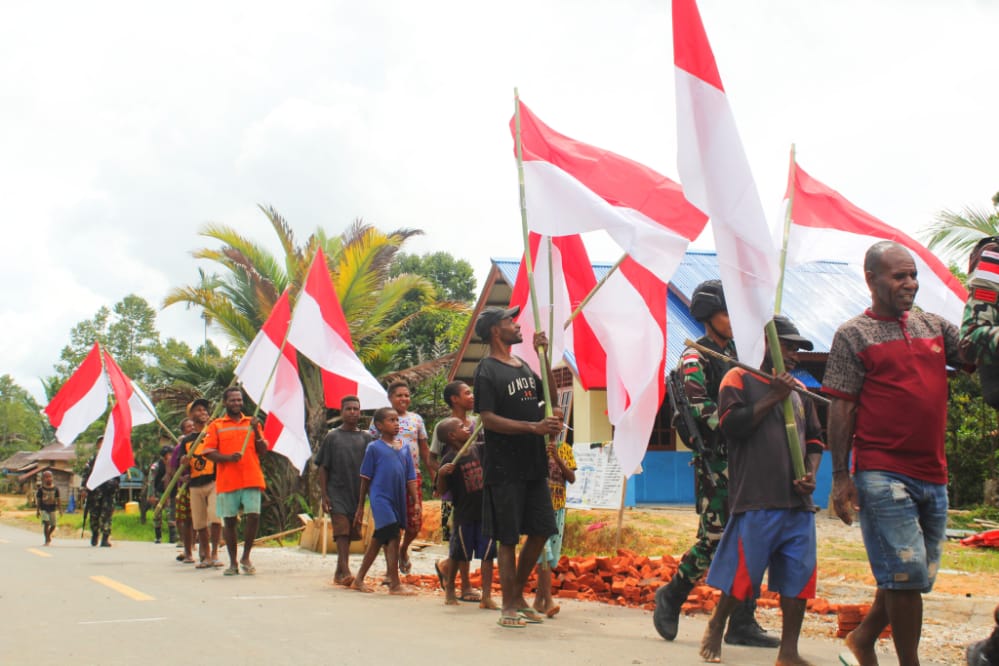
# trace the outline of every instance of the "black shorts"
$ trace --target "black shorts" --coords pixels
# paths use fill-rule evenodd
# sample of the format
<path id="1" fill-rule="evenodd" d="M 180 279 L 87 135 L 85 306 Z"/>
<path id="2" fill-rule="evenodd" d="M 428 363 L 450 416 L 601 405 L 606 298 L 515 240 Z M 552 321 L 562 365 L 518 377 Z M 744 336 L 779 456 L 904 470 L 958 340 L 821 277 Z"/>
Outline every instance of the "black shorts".
<path id="1" fill-rule="evenodd" d="M 549 537 L 557 532 L 554 511 L 552 507 L 547 477 L 536 480 L 524 481 L 513 481 L 485 486 L 483 494 L 483 533 L 502 545 L 517 545 L 521 535 Z"/>
<path id="2" fill-rule="evenodd" d="M 399 523 L 395 522 L 374 530 L 372 537 L 378 544 L 385 544 L 389 542 L 400 538 L 400 532 L 402 528 Z"/>

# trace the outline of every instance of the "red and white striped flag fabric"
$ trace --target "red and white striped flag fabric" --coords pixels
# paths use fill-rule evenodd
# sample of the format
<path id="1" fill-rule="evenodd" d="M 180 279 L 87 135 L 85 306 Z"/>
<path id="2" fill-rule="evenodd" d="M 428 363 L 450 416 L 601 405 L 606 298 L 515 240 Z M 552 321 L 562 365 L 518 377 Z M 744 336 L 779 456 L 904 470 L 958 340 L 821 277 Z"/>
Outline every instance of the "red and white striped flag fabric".
<path id="1" fill-rule="evenodd" d="M 87 488 L 92 490 L 103 483 L 124 473 L 135 464 L 131 438 L 132 427 L 152 422 L 156 419 L 150 402 L 132 380 L 126 376 L 110 354 L 103 350 L 104 365 L 115 401 L 106 424 L 103 444 L 98 452 L 90 475 L 86 481 Z"/>
<path id="2" fill-rule="evenodd" d="M 541 329 L 548 333 L 552 366 L 558 364 L 566 351 L 573 354 L 578 378 L 584 390 L 606 387 L 606 355 L 587 321 L 585 311 L 580 313 L 567 329 L 564 324 L 573 311 L 590 292 L 596 284 L 592 266 L 581 239 L 578 235 L 551 238 L 552 281 L 549 282 L 548 237 L 530 232 L 530 244 L 540 316 L 542 320 Z M 540 372 L 537 355 L 532 344 L 534 331 L 538 330 L 529 301 L 529 290 L 525 262 L 522 260 L 512 292 L 510 306 L 521 306 L 517 321 L 520 325 L 524 342 L 513 346 L 512 352 L 527 361 L 535 372 Z M 549 283 L 552 288 L 554 308 L 549 308 Z M 549 321 L 554 321 L 553 330 L 549 331 Z M 554 314 L 549 320 L 549 312 Z"/>
<path id="3" fill-rule="evenodd" d="M 294 310 L 288 340 L 302 353 L 322 369 L 326 405 L 339 410 L 341 398 L 347 395 L 357 395 L 364 410 L 390 406 L 385 389 L 366 368 L 355 353 L 348 325 L 331 280 L 324 253 L 320 247 L 317 252 Z"/>
<path id="4" fill-rule="evenodd" d="M 862 266 L 867 249 L 876 242 L 886 240 L 894 241 L 906 247 L 912 255 L 918 272 L 919 287 L 915 303 L 924 310 L 938 314 L 959 325 L 961 321 L 968 292 L 942 261 L 920 243 L 903 232 L 892 227 L 857 207 L 837 192 L 807 174 L 796 162 L 792 161 L 786 198 L 792 202 L 791 219 L 786 261 L 788 267 L 824 260 L 847 262 Z"/>
<path id="5" fill-rule="evenodd" d="M 43 410 L 55 430 L 56 440 L 66 446 L 71 445 L 81 433 L 104 413 L 108 405 L 108 385 L 101 361 L 100 345 L 96 342 L 81 364 L 73 373 Z"/>
<path id="6" fill-rule="evenodd" d="M 284 455 L 301 474 L 310 458 L 311 450 L 305 430 L 305 397 L 298 371 L 296 349 L 289 339 L 281 349 L 292 315 L 286 290 L 275 304 L 267 320 L 248 348 L 235 372 L 247 393 L 267 415 L 264 426 L 264 434 L 273 452 Z"/>
<path id="7" fill-rule="evenodd" d="M 687 200 L 710 217 L 727 305 L 740 358 L 754 367 L 762 361 L 765 346 L 763 332 L 765 324 L 772 318 L 778 280 L 778 263 L 769 228 L 757 190 L 698 10 L 695 0 L 673 0 L 672 7 L 678 134 L 678 171 Z"/>
<path id="8" fill-rule="evenodd" d="M 528 223 L 530 230 L 546 236 L 569 236 L 592 231 L 604 230 L 630 257 L 667 282 L 681 261 L 690 242 L 698 236 L 706 224 L 706 216 L 686 201 L 679 185 L 645 166 L 609 151 L 574 140 L 550 129 L 520 101 L 521 137 Z M 516 140 L 515 118 L 510 126 Z"/>
<path id="9" fill-rule="evenodd" d="M 607 357 L 607 392 L 608 418 L 614 426 L 613 451 L 626 477 L 640 472 L 640 465 L 646 451 L 664 395 L 667 308 L 667 283 L 628 257 L 597 291 L 585 308 L 597 339 L 601 342 Z"/>

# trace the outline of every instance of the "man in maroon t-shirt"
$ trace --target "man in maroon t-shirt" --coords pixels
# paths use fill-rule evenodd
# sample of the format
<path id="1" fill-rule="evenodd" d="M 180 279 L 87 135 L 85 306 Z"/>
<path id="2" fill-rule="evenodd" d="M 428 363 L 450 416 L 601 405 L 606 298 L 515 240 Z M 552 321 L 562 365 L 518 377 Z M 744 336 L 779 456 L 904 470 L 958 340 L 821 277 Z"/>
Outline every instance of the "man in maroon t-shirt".
<path id="1" fill-rule="evenodd" d="M 961 366 L 957 326 L 936 315 L 912 309 L 918 286 L 916 266 L 908 250 L 896 243 L 884 240 L 872 246 L 865 255 L 865 277 L 872 296 L 872 307 L 840 326 L 832 343 L 822 389 L 833 398 L 829 412 L 828 441 L 833 463 L 833 503 L 838 516 L 847 524 L 852 524 L 854 510 L 859 511 L 864 542 L 878 589 L 871 610 L 859 627 L 846 637 L 846 644 L 861 665 L 876 664 L 875 639 L 890 622 L 900 665 L 918 664 L 918 646 L 922 621 L 922 593 L 931 590 L 939 565 L 947 518 L 947 472 L 944 445 L 947 411 L 947 366 Z M 850 468 L 851 447 L 853 451 L 853 477 Z"/>

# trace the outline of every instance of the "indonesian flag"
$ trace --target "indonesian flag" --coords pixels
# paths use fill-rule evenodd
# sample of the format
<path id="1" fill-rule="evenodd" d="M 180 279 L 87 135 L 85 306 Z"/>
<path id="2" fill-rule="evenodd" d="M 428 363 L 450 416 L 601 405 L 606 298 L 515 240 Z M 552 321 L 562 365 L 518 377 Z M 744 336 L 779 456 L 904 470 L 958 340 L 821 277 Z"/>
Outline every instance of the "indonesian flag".
<path id="1" fill-rule="evenodd" d="M 576 317 L 567 329 L 563 326 L 573 311 L 595 286 L 596 282 L 591 263 L 579 235 L 550 238 L 531 232 L 530 247 L 534 271 L 539 313 L 542 320 L 541 329 L 548 333 L 551 363 L 555 365 L 562 359 L 565 352 L 571 352 L 574 356 L 578 378 L 585 390 L 606 387 L 606 356 L 586 318 L 585 309 Z M 537 329 L 529 299 L 529 289 L 525 263 L 522 259 L 511 297 L 510 306 L 521 306 L 521 311 L 517 319 L 524 342 L 513 346 L 512 352 L 527 361 L 535 372 L 540 372 L 538 359 L 532 343 L 534 333 Z M 549 245 L 551 249 L 552 278 L 549 282 Z M 550 308 L 549 299 L 549 284 L 554 297 Z M 549 331 L 549 322 L 553 322 L 553 328 Z"/>
<path id="2" fill-rule="evenodd" d="M 645 454 L 665 392 L 664 380 L 665 374 L 667 283 L 629 257 L 612 273 L 586 306 L 588 320 L 606 352 L 608 418 L 614 426 L 613 451 L 626 477 L 640 472 L 640 464 Z"/>
<path id="3" fill-rule="evenodd" d="M 740 358 L 750 365 L 759 366 L 764 354 L 764 327 L 774 314 L 774 302 L 778 280 L 777 259 L 762 206 L 709 43 L 702 24 L 695 0 L 673 0 L 672 7 L 678 134 L 678 167 L 684 194 L 691 203 L 710 217 L 726 299 Z"/>
<path id="4" fill-rule="evenodd" d="M 99 344 L 95 343 L 88 355 L 43 410 L 54 428 L 56 440 L 66 446 L 72 444 L 79 435 L 105 412 L 108 402 L 108 385 L 101 361 Z"/>
<path id="5" fill-rule="evenodd" d="M 543 123 L 521 101 L 520 106 L 522 150 L 528 226 L 534 232 L 549 236 L 570 236 L 591 231 L 603 230 L 631 257 L 666 282 L 672 276 L 683 257 L 689 243 L 699 235 L 706 223 L 706 217 L 686 201 L 679 185 L 643 165 L 609 151 L 580 142 L 560 134 Z M 510 124 L 516 140 L 515 118 Z"/>
<path id="6" fill-rule="evenodd" d="M 860 209 L 834 190 L 813 178 L 792 160 L 786 198 L 792 202 L 791 221 L 787 250 L 786 265 L 790 267 L 820 260 L 840 261 L 862 265 L 866 251 L 874 243 L 885 240 L 895 241 L 909 250 L 913 257 L 918 272 L 919 286 L 916 303 L 924 310 L 939 314 L 959 326 L 968 292 L 958 279 L 953 276 L 945 264 L 919 242 Z"/>
<path id="7" fill-rule="evenodd" d="M 312 451 L 305 430 L 305 397 L 298 371 L 296 350 L 289 338 L 282 351 L 281 345 L 289 328 L 290 307 L 286 290 L 275 304 L 269 317 L 247 350 L 235 372 L 247 393 L 267 415 L 264 427 L 264 435 L 273 452 L 284 455 L 301 474 Z"/>
<path id="8" fill-rule="evenodd" d="M 324 253 L 320 247 L 317 252 L 295 307 L 287 340 L 323 370 L 323 382 L 326 405 L 339 410 L 341 398 L 347 395 L 357 395 L 364 410 L 390 406 L 385 389 L 365 367 L 355 353 L 349 329 L 330 277 Z"/>
<path id="9" fill-rule="evenodd" d="M 135 384 L 124 373 L 110 354 L 104 351 L 104 364 L 115 402 L 111 410 L 105 429 L 103 443 L 97 454 L 91 473 L 86 482 L 87 489 L 93 490 L 103 483 L 124 473 L 135 464 L 131 438 L 131 429 L 135 426 L 153 422 L 156 418 L 149 400 Z"/>

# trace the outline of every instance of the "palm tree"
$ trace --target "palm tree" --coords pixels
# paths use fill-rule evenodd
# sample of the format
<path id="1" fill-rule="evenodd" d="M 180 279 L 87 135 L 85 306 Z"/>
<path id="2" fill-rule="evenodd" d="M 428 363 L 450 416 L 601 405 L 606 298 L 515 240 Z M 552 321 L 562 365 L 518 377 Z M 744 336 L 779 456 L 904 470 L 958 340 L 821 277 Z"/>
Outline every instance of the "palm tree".
<path id="1" fill-rule="evenodd" d="M 199 307 L 227 336 L 238 354 L 246 349 L 266 320 L 280 294 L 290 286 L 293 305 L 317 248 L 322 247 L 327 259 L 327 265 L 347 321 L 358 357 L 376 376 L 399 369 L 394 358 L 401 345 L 397 340 L 407 324 L 424 313 L 439 310 L 468 309 L 465 305 L 437 301 L 433 284 L 425 278 L 412 274 L 390 275 L 390 264 L 406 240 L 423 232 L 415 229 L 400 229 L 384 233 L 357 219 L 339 236 L 330 236 L 320 227 L 302 244 L 298 244 L 288 224 L 274 208 L 260 206 L 276 233 L 284 255 L 278 257 L 229 226 L 209 223 L 200 234 L 221 243 L 221 247 L 194 250 L 194 257 L 215 262 L 224 270 L 212 280 L 201 279 L 200 283 L 171 289 L 164 301 L 163 308 L 177 303 Z M 320 371 L 304 357 L 300 357 L 300 371 L 306 398 L 306 428 L 314 449 L 326 433 L 326 410 Z M 400 305 L 405 298 L 418 300 L 421 309 L 406 316 L 399 317 Z"/>
<path id="2" fill-rule="evenodd" d="M 932 223 L 920 233 L 928 241 L 928 248 L 956 260 L 966 258 L 979 240 L 985 236 L 999 235 L 999 192 L 992 199 L 993 209 L 989 211 L 983 208 L 967 207 L 961 211 L 945 210 L 939 212 Z"/>

